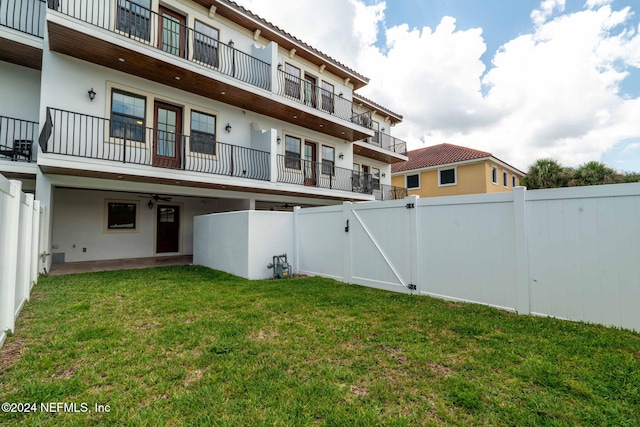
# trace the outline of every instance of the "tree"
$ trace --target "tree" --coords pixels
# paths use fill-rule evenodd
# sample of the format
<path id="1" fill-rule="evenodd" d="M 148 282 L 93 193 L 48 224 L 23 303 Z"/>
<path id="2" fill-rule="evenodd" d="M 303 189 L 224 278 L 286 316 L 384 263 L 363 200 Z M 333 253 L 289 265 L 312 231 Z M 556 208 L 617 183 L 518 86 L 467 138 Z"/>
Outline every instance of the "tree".
<path id="1" fill-rule="evenodd" d="M 608 166 L 604 163 L 596 161 L 591 161 L 580 166 L 574 170 L 573 176 L 569 183 L 570 186 L 587 186 L 594 185 L 611 184 L 620 182 L 624 182 L 624 177 Z"/>
<path id="2" fill-rule="evenodd" d="M 571 175 L 570 169 L 565 168 L 559 164 L 556 160 L 546 158 L 540 159 L 530 166 L 526 176 L 522 180 L 522 184 L 529 189 L 558 188 L 567 186 Z"/>
<path id="3" fill-rule="evenodd" d="M 629 183 L 636 182 L 640 182 L 640 173 L 636 172 L 626 172 L 624 175 L 624 182 Z"/>

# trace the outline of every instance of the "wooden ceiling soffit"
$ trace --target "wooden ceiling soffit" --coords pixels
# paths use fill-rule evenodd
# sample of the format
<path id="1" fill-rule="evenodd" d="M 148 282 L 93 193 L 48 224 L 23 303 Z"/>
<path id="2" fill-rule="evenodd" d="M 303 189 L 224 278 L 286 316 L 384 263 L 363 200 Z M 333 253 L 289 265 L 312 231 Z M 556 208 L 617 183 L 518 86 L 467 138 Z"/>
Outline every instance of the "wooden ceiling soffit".
<path id="1" fill-rule="evenodd" d="M 217 79 L 219 75 L 214 71 L 203 70 L 205 74 L 188 70 L 180 66 L 123 47 L 54 22 L 48 21 L 50 49 L 54 51 L 92 63 L 120 71 L 231 105 L 300 126 L 344 140 L 353 142 L 370 136 L 365 129 L 345 121 L 326 115 L 322 112 L 312 113 L 308 112 L 303 104 L 298 107 L 282 103 L 283 98 L 257 88 L 254 92 Z"/>
<path id="2" fill-rule="evenodd" d="M 42 70 L 42 49 L 27 45 L 8 39 L 0 37 L 0 61 L 3 61 L 38 70 Z"/>

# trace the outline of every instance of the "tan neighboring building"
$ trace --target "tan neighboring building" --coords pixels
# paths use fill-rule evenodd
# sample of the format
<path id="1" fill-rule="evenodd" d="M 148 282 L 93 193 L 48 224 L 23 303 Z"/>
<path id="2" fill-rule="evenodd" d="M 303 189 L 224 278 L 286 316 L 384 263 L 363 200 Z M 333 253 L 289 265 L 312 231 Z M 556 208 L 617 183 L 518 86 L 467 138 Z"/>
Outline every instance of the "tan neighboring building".
<path id="1" fill-rule="evenodd" d="M 525 174 L 521 171 L 495 157 L 491 153 L 446 143 L 407 152 L 408 161 L 392 164 L 392 185 L 400 187 L 406 187 L 409 195 L 418 195 L 422 197 L 427 197 L 490 193 L 510 191 L 516 186 L 520 186 L 520 180 Z"/>

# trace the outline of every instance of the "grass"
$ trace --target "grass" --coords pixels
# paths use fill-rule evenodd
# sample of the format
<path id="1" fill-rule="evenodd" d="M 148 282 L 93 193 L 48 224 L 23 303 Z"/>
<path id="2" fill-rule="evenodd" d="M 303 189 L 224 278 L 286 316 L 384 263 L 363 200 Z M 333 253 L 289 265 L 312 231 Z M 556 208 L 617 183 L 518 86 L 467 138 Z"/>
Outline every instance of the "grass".
<path id="1" fill-rule="evenodd" d="M 515 315 L 485 307 L 391 293 L 318 278 L 304 278 L 281 281 L 248 281 L 206 268 L 182 266 L 42 278 L 19 318 L 15 336 L 9 337 L 0 353 L 0 400 L 4 402 L 38 402 L 87 403 L 90 413 L 0 413 L 0 424 L 41 426 L 112 425 L 143 426 L 167 425 L 276 426 L 320 425 L 333 426 L 417 425 L 506 426 L 640 425 L 640 335 L 629 331 L 544 318 Z M 110 413 L 95 413 L 94 404 L 110 405 Z"/>

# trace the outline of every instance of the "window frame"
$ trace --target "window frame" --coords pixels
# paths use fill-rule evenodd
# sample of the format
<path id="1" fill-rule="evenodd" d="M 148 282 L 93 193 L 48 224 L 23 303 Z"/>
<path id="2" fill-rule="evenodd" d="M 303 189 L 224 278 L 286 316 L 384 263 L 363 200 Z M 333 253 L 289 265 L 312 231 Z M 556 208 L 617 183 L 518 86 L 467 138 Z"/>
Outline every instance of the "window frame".
<path id="1" fill-rule="evenodd" d="M 407 188 L 407 190 L 416 190 L 421 188 L 421 178 L 420 173 L 415 173 L 417 174 L 406 174 L 405 177 L 405 188 Z M 415 177 L 413 176 L 417 177 L 417 186 L 411 187 L 409 187 L 409 177 Z"/>
<path id="2" fill-rule="evenodd" d="M 497 185 L 498 185 L 497 171 L 497 167 L 493 166 L 491 166 L 491 180 L 492 184 Z"/>
<path id="3" fill-rule="evenodd" d="M 336 150 L 334 146 L 322 144 L 321 147 L 321 173 L 324 175 L 328 175 L 335 176 L 335 152 Z M 329 160 L 330 159 L 325 159 L 325 148 L 331 150 L 333 155 L 333 159 Z"/>
<path id="4" fill-rule="evenodd" d="M 138 233 L 140 229 L 140 202 L 137 200 L 115 199 L 104 199 L 104 234 L 115 234 Z M 116 204 L 125 205 L 130 205 L 134 207 L 134 223 L 133 227 L 111 227 L 111 206 Z"/>
<path id="5" fill-rule="evenodd" d="M 304 138 L 289 134 L 285 134 L 284 148 L 284 167 L 288 169 L 297 170 L 302 170 L 302 149 L 303 139 Z M 298 149 L 297 153 L 292 151 L 287 150 L 287 144 L 291 138 L 298 141 Z M 293 155 L 288 154 L 292 153 Z"/>
<path id="6" fill-rule="evenodd" d="M 217 126 L 218 122 L 216 114 L 205 113 L 205 112 L 195 109 L 190 109 L 190 119 L 189 126 L 190 132 L 188 148 L 189 146 L 189 153 L 196 153 L 201 156 L 212 157 L 216 157 L 218 152 L 217 147 L 218 143 L 217 138 Z M 193 125 L 193 119 L 194 113 L 214 118 L 214 134 L 198 130 L 194 130 Z M 192 148 L 192 144 L 194 136 L 194 132 L 199 134 L 206 135 L 212 135 L 213 137 L 212 152 L 207 152 L 195 150 Z"/>
<path id="7" fill-rule="evenodd" d="M 321 88 L 320 95 L 320 102 L 321 110 L 331 114 L 333 114 L 335 110 L 335 85 L 322 79 L 320 87 Z M 331 91 L 327 88 L 330 87 Z"/>
<path id="8" fill-rule="evenodd" d="M 438 187 L 455 186 L 458 184 L 457 177 L 457 167 L 451 167 L 447 168 L 439 168 L 438 171 Z M 453 182 L 449 183 L 442 183 L 442 172 L 449 171 L 452 170 L 453 172 Z"/>
<path id="9" fill-rule="evenodd" d="M 145 1 L 143 0 L 118 0 L 114 2 L 115 8 L 115 18 L 114 27 L 115 31 L 119 33 L 140 41 L 148 45 L 152 40 L 152 36 L 153 0 L 148 0 L 149 6 L 138 4 L 138 1 Z M 135 23 L 130 24 L 133 17 Z M 147 25 L 138 25 L 143 22 Z"/>
<path id="10" fill-rule="evenodd" d="M 194 18 L 193 55 L 193 60 L 201 64 L 209 66 L 217 69 L 220 65 L 220 29 L 207 24 L 200 20 Z M 217 40 L 207 34 L 197 29 L 199 25 L 215 31 L 217 32 Z M 204 52 L 208 52 L 213 51 L 212 59 L 199 57 L 199 53 Z"/>
<path id="11" fill-rule="evenodd" d="M 142 144 L 146 144 L 146 128 L 147 118 L 146 120 L 147 112 L 147 96 L 136 94 L 136 93 L 112 87 L 110 97 L 111 95 L 109 111 L 110 109 L 109 129 L 108 134 L 110 139 L 125 140 L 125 134 L 119 135 L 114 135 L 114 124 L 118 121 L 114 120 L 114 116 L 121 117 L 127 119 L 137 119 L 135 125 L 128 125 L 131 126 L 137 126 L 142 128 L 142 138 L 140 139 L 132 138 L 131 135 L 126 135 L 127 136 L 126 140 Z M 114 112 L 114 95 L 116 93 L 134 98 L 141 99 L 144 101 L 143 112 L 144 116 L 140 117 L 122 113 Z M 119 122 L 126 125 L 126 121 Z M 137 121 L 142 121 L 142 124 L 138 124 Z"/>
<path id="12" fill-rule="evenodd" d="M 508 177 L 508 172 L 504 170 L 503 171 L 503 187 L 505 188 L 509 188 Z"/>
<path id="13" fill-rule="evenodd" d="M 302 95 L 302 72 L 301 68 L 295 66 L 285 61 L 284 70 L 285 96 L 298 100 L 300 100 Z M 297 75 L 289 72 L 289 69 L 297 70 Z"/>
<path id="14" fill-rule="evenodd" d="M 381 170 L 382 169 L 371 166 L 370 168 L 371 172 L 371 177 L 372 189 L 375 190 L 380 190 L 381 186 Z M 377 171 L 377 179 L 376 176 L 376 172 L 374 171 Z"/>
<path id="15" fill-rule="evenodd" d="M 512 188 L 515 188 L 517 185 L 516 175 L 514 174 L 512 174 Z"/>

